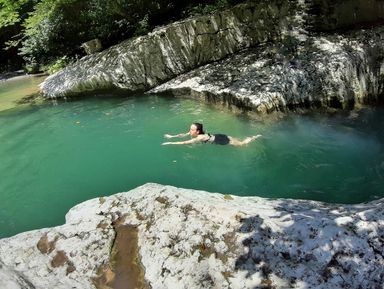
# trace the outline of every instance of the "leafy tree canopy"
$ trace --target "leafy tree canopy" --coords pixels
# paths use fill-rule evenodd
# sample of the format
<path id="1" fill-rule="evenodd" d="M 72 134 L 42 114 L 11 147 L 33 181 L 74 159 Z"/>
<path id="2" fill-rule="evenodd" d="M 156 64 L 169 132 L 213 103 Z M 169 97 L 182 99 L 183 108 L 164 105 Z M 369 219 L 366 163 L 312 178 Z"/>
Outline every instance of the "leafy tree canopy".
<path id="1" fill-rule="evenodd" d="M 13 25 L 21 21 L 23 15 L 21 15 L 21 14 L 27 5 L 34 2 L 30 0 L 0 0 L 0 28 L 6 27 L 10 25 Z"/>
<path id="2" fill-rule="evenodd" d="M 80 47 L 82 43 L 95 38 L 100 39 L 105 48 L 122 40 L 133 36 L 145 34 L 150 29 L 157 25 L 166 23 L 193 14 L 208 13 L 217 8 L 223 8 L 240 0 L 191 0 L 187 1 L 167 0 L 111 0 L 107 1 L 103 0 L 0 0 L 0 45 L 7 48 L 12 47 L 17 47 L 17 54 L 23 57 L 27 64 L 34 68 L 57 60 L 67 56 L 75 56 L 83 53 Z"/>

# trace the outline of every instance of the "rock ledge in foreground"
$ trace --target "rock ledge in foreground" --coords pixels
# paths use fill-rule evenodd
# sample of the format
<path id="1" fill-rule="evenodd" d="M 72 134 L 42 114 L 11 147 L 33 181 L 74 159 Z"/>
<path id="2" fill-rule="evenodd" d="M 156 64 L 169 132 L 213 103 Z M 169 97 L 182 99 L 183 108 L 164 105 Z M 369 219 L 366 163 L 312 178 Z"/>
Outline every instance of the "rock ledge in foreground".
<path id="1" fill-rule="evenodd" d="M 311 201 L 279 199 L 271 200 L 255 197 L 239 197 L 178 188 L 156 184 L 147 184 L 128 192 L 90 200 L 80 204 L 71 209 L 66 216 L 66 224 L 57 227 L 27 232 L 0 241 L 0 288 L 83 288 L 114 288 L 117 278 L 122 278 L 146 288 L 372 288 L 382 289 L 384 282 L 384 199 L 365 204 L 353 205 L 334 205 Z M 129 269 L 141 271 L 136 281 L 115 269 L 125 258 L 135 261 Z M 123 260 L 115 258 L 118 254 Z"/>

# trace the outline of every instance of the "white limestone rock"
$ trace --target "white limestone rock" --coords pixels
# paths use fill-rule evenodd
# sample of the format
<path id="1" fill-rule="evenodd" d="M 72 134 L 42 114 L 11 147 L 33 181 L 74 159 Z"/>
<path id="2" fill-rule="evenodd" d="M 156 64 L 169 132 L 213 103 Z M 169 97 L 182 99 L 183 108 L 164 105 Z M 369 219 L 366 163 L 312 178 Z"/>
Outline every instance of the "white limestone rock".
<path id="1" fill-rule="evenodd" d="M 327 108 L 333 109 L 344 108 L 352 109 L 368 103 L 378 103 L 383 102 L 384 87 L 383 83 L 384 51 L 384 29 L 381 27 L 370 30 L 363 30 L 342 35 L 308 36 L 304 39 L 294 34 L 287 38 L 285 43 L 262 45 L 256 48 L 245 50 L 223 60 L 203 66 L 175 78 L 150 90 L 149 93 L 158 93 L 195 98 L 228 106 L 263 113 L 300 109 Z"/>
<path id="2" fill-rule="evenodd" d="M 255 197 L 239 197 L 153 184 L 147 184 L 127 192 L 87 201 L 76 206 L 67 213 L 65 225 L 23 233 L 0 241 L 0 288 L 95 288 L 95 278 L 100 272 L 102 265 L 110 264 L 110 253 L 115 237 L 115 229 L 119 226 L 129 225 L 137 227 L 137 244 L 147 286 L 153 288 L 364 288 L 384 289 L 384 199 L 365 204 L 351 205 L 334 205 L 311 201 L 280 199 L 272 200 Z M 128 243 L 133 239 L 122 240 Z"/>
<path id="3" fill-rule="evenodd" d="M 269 40 L 275 40 L 279 33 L 277 23 L 294 9 L 288 0 L 283 3 L 272 3 L 268 4 L 255 2 L 244 3 L 223 11 L 210 15 L 204 15 L 186 19 L 169 25 L 157 28 L 147 35 L 130 39 L 96 54 L 88 55 L 77 62 L 50 76 L 41 85 L 41 90 L 44 96 L 50 98 L 74 97 L 88 93 L 96 93 L 108 91 L 115 89 L 122 89 L 126 92 L 142 92 L 171 79 L 176 76 L 207 63 L 218 60 L 239 50 Z M 263 17 L 263 21 L 258 21 Z"/>
<path id="4" fill-rule="evenodd" d="M 362 22 L 376 24 L 382 17 L 384 6 L 380 0 L 371 1 L 351 0 L 345 7 L 341 1 L 327 1 L 280 0 L 276 1 L 249 1 L 215 13 L 190 18 L 157 28 L 145 36 L 134 38 L 95 54 L 86 56 L 74 64 L 48 77 L 41 85 L 42 94 L 47 98 L 74 97 L 101 93 L 113 96 L 118 91 L 125 94 L 158 93 L 171 93 L 178 96 L 188 96 L 260 113 L 313 108 L 350 109 L 367 104 L 383 103 L 384 90 L 384 28 L 378 24 L 375 29 L 362 29 L 347 32 L 338 30 L 336 35 L 332 30 L 358 26 Z"/>

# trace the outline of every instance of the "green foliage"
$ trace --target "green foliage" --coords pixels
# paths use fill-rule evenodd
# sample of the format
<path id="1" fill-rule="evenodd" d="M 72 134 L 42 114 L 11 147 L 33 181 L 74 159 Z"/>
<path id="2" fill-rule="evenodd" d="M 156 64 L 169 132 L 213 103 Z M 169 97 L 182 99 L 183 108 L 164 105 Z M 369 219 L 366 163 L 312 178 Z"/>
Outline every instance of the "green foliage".
<path id="1" fill-rule="evenodd" d="M 47 73 L 52 74 L 64 68 L 70 64 L 74 62 L 74 59 L 69 57 L 70 56 L 64 56 L 51 63 L 42 67 L 42 70 Z"/>
<path id="2" fill-rule="evenodd" d="M 79 22 L 75 15 L 77 10 L 82 8 L 81 1 L 75 0 L 44 0 L 36 5 L 33 13 L 31 13 L 24 23 L 24 39 L 19 53 L 29 62 L 36 61 L 40 63 L 50 62 L 52 57 L 60 57 L 72 51 L 71 44 L 77 45 L 76 38 L 80 38 L 79 41 L 83 40 L 79 34 L 83 20 Z"/>
<path id="3" fill-rule="evenodd" d="M 228 0 L 218 0 L 211 4 L 207 4 L 205 3 L 203 4 L 201 3 L 195 6 L 192 6 L 187 9 L 186 14 L 190 16 L 194 16 L 199 15 L 209 14 L 217 10 L 222 9 L 229 6 L 229 4 Z"/>
<path id="4" fill-rule="evenodd" d="M 135 31 L 134 34 L 134 36 L 138 36 L 147 34 L 149 31 L 148 14 L 146 14 L 144 18 L 140 21 L 139 21 Z"/>
<path id="5" fill-rule="evenodd" d="M 0 0 L 0 28 L 12 25 L 21 21 L 21 13 L 23 12 L 23 8 L 32 1 L 30 0 Z"/>
<path id="6" fill-rule="evenodd" d="M 32 74 L 34 73 L 38 73 L 40 71 L 40 67 L 38 63 L 34 61 L 29 61 L 29 63 L 28 61 L 24 67 L 24 70 L 28 73 Z"/>

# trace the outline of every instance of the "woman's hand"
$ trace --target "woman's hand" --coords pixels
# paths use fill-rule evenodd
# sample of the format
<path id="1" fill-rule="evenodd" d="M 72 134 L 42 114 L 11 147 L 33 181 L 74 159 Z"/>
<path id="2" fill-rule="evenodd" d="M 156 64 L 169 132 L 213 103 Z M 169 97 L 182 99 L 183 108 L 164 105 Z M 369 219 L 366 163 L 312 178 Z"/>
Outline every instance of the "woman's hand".
<path id="1" fill-rule="evenodd" d="M 173 137 L 172 135 L 168 134 L 164 134 L 164 138 L 169 139 Z"/>
<path id="2" fill-rule="evenodd" d="M 171 142 L 166 142 L 162 143 L 162 145 L 169 145 L 173 143 Z"/>

